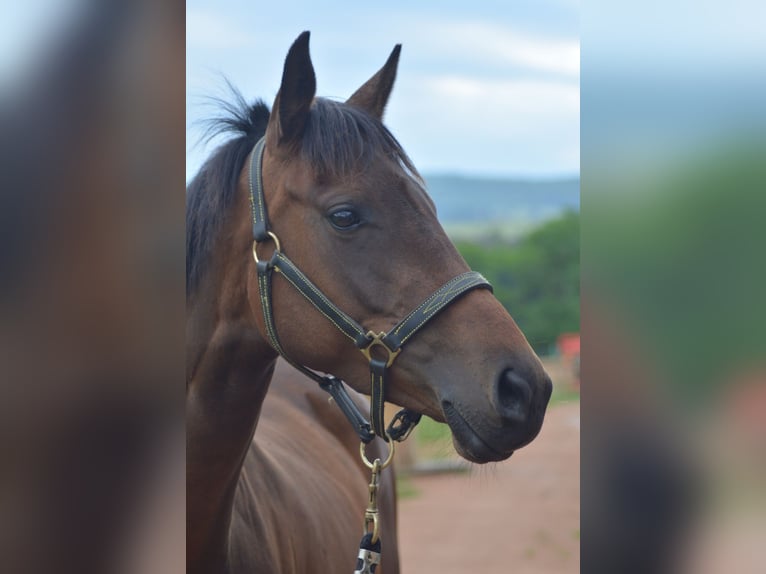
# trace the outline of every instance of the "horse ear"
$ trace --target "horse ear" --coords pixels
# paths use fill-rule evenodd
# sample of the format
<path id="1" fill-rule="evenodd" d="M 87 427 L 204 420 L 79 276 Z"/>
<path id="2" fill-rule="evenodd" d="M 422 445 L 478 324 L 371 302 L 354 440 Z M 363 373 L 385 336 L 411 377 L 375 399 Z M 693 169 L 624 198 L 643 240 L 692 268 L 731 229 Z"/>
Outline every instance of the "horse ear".
<path id="1" fill-rule="evenodd" d="M 347 104 L 355 106 L 364 110 L 375 117 L 382 120 L 384 110 L 392 90 L 396 75 L 401 48 L 401 44 L 397 44 L 382 68 L 364 84 L 347 100 Z"/>
<path id="2" fill-rule="evenodd" d="M 269 132 L 276 135 L 276 145 L 283 145 L 298 141 L 302 137 L 309 115 L 310 107 L 315 95 L 316 87 L 315 75 L 309 52 L 309 43 L 310 31 L 305 31 L 299 35 L 290 48 L 285 61 L 281 85 L 273 106 L 269 126 Z"/>

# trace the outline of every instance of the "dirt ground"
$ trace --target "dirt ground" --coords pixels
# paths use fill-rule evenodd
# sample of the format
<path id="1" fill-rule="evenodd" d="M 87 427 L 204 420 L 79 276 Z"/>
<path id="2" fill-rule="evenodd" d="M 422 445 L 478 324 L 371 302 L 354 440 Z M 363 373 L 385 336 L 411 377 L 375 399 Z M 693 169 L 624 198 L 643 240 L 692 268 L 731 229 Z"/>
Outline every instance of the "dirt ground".
<path id="1" fill-rule="evenodd" d="M 580 524 L 579 480 L 580 474 L 579 402 L 550 406 L 540 435 L 533 443 L 516 453 L 508 461 L 490 466 L 470 466 L 470 472 L 414 476 L 409 479 L 416 492 L 414 496 L 399 498 L 399 538 L 403 574 L 495 574 L 511 572 L 515 574 L 571 574 L 579 572 L 579 546 Z"/>

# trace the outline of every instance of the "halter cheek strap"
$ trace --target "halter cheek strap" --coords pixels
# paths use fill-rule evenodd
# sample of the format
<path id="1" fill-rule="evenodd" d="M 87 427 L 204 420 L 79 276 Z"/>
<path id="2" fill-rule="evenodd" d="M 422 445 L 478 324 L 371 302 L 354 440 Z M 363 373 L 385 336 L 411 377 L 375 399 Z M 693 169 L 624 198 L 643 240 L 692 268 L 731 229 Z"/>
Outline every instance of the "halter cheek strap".
<path id="1" fill-rule="evenodd" d="M 461 274 L 448 281 L 387 332 L 376 333 L 366 329 L 336 306 L 283 252 L 278 237 L 269 229 L 261 171 L 265 139 L 261 138 L 256 145 L 251 156 L 249 183 L 253 225 L 253 254 L 256 264 L 261 305 L 267 335 L 271 345 L 290 364 L 320 384 L 323 389 L 329 392 L 354 427 L 363 442 L 368 443 L 377 435 L 385 439 L 404 440 L 420 418 L 421 414 L 405 409 L 399 412 L 386 430 L 383 417 L 388 372 L 406 342 L 435 316 L 460 296 L 474 289 L 493 289 L 481 274 L 472 271 Z M 273 313 L 271 292 L 273 272 L 280 273 L 299 293 L 356 346 L 368 361 L 370 370 L 370 424 L 366 421 L 346 392 L 342 382 L 332 375 L 320 375 L 289 358 L 279 340 Z M 263 242 L 273 242 L 274 250 L 269 260 L 259 260 L 256 247 Z"/>

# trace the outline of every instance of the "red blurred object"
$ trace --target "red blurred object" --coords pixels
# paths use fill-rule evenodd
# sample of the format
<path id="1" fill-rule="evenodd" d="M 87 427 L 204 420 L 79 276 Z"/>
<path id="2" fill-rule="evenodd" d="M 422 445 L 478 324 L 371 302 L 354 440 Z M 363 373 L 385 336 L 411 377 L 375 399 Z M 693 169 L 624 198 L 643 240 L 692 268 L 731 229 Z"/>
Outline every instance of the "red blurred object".
<path id="1" fill-rule="evenodd" d="M 572 360 L 579 356 L 580 352 L 580 333 L 564 333 L 559 336 L 557 340 L 557 348 L 560 355 L 567 360 Z"/>
<path id="2" fill-rule="evenodd" d="M 562 333 L 557 340 L 557 349 L 562 361 L 572 371 L 574 378 L 574 385 L 579 388 L 580 382 L 580 333 Z"/>

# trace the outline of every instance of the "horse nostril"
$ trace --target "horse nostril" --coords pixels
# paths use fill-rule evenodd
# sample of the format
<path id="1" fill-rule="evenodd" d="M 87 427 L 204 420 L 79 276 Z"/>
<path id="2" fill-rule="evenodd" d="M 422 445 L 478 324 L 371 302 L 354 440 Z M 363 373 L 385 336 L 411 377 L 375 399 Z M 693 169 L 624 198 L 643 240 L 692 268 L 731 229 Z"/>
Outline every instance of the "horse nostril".
<path id="1" fill-rule="evenodd" d="M 528 382 L 518 374 L 511 369 L 507 369 L 501 373 L 498 381 L 497 392 L 497 405 L 499 413 L 507 422 L 516 423 L 522 423 L 526 420 L 530 407 L 532 396 L 532 390 Z"/>

